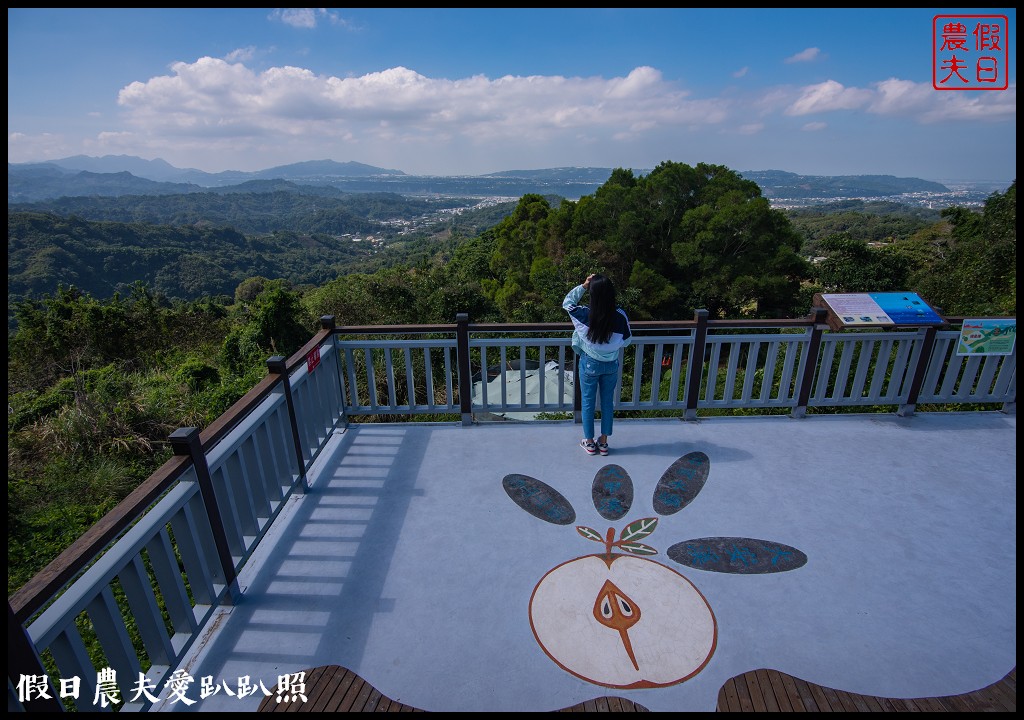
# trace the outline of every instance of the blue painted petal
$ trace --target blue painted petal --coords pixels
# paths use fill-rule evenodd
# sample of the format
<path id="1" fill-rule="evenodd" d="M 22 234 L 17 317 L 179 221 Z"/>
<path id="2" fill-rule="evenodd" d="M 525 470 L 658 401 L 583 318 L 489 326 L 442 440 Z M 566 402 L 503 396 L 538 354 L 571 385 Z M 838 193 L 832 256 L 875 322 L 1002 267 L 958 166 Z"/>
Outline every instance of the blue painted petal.
<path id="1" fill-rule="evenodd" d="M 656 512 L 662 515 L 670 515 L 682 509 L 692 502 L 703 488 L 710 470 L 710 460 L 704 452 L 691 452 L 675 461 L 665 472 L 654 490 L 653 505 Z"/>
<path id="2" fill-rule="evenodd" d="M 559 525 L 573 524 L 576 518 L 574 509 L 569 501 L 552 487 L 537 479 L 519 474 L 510 474 L 503 477 L 502 484 L 509 497 L 518 505 L 532 515 L 542 520 Z"/>
<path id="3" fill-rule="evenodd" d="M 592 491 L 594 505 L 600 515 L 607 520 L 617 520 L 626 515 L 632 504 L 634 494 L 632 481 L 626 470 L 618 465 L 610 464 L 601 468 L 596 474 L 593 482 Z"/>

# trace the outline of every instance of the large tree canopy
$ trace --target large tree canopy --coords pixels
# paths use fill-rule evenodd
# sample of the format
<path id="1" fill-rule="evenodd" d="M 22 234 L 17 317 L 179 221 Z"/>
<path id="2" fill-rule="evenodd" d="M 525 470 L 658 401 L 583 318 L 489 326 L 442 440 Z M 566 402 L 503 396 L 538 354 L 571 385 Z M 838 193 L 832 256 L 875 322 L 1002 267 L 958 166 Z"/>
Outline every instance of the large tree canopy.
<path id="1" fill-rule="evenodd" d="M 490 267 L 496 277 L 493 298 L 508 320 L 561 319 L 560 302 L 565 291 L 589 272 L 600 271 L 613 278 L 634 318 L 687 318 L 698 308 L 706 308 L 715 316 L 778 316 L 806 312 L 798 306 L 801 281 L 810 277 L 810 267 L 798 253 L 802 241 L 782 211 L 772 210 L 757 185 L 723 166 L 663 162 L 648 175 L 636 178 L 630 170 L 617 169 L 594 194 L 553 208 L 540 196 L 524 196 L 515 212 L 494 229 L 497 244 Z"/>

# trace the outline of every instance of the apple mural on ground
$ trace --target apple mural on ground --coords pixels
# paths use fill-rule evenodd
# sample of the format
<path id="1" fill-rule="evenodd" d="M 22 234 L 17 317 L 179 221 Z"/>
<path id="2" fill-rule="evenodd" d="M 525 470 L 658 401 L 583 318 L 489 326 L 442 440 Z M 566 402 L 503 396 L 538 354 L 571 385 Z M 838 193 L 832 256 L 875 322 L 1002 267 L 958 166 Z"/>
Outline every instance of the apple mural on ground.
<path id="1" fill-rule="evenodd" d="M 568 560 L 548 571 L 533 590 L 529 606 L 530 623 L 536 640 L 552 661 L 573 675 L 597 685 L 625 689 L 655 688 L 678 684 L 698 674 L 711 660 L 717 645 L 718 627 L 714 612 L 696 585 L 678 571 L 649 557 L 659 553 L 648 539 L 659 525 L 659 517 L 645 517 L 628 522 L 618 530 L 613 525 L 603 532 L 585 525 L 575 526 L 579 535 L 602 546 L 600 552 Z M 797 569 L 807 562 L 806 554 L 783 543 L 740 537 L 705 537 L 676 542 L 665 551 L 670 561 L 699 570 L 740 574 L 774 573 Z M 691 452 L 679 458 L 666 470 L 653 491 L 653 508 L 659 516 L 670 516 L 689 505 L 705 487 L 711 462 L 704 452 Z M 542 481 L 519 473 L 504 476 L 502 486 L 513 502 L 535 517 L 560 526 L 576 522 L 576 512 L 567 498 Z M 625 469 L 610 463 L 597 471 L 591 488 L 595 508 L 604 520 L 616 522 L 626 517 L 633 502 L 633 482 Z"/>

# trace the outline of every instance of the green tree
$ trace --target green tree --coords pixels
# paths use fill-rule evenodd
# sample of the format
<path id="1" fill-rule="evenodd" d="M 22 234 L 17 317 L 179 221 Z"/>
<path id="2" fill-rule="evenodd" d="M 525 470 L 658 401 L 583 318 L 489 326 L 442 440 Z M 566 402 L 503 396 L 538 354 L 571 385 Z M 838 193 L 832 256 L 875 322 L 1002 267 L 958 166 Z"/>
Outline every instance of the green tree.
<path id="1" fill-rule="evenodd" d="M 943 253 L 927 273 L 920 273 L 915 278 L 923 295 L 949 315 L 1011 315 L 1016 313 L 1016 181 L 1003 193 L 993 193 L 988 199 L 981 213 L 958 207 L 949 208 L 941 213 L 951 228 L 948 242 Z"/>
<path id="2" fill-rule="evenodd" d="M 239 375 L 247 375 L 258 371 L 270 355 L 290 355 L 301 347 L 303 343 L 311 337 L 312 331 L 300 322 L 301 313 L 300 296 L 282 281 L 270 281 L 249 305 L 242 306 L 241 321 L 225 338 L 222 350 L 222 360 L 229 370 Z"/>
<path id="3" fill-rule="evenodd" d="M 672 250 L 687 300 L 686 315 L 698 308 L 707 308 L 712 317 L 750 316 L 767 317 L 792 315 L 802 279 L 810 277 L 810 267 L 799 254 L 801 240 L 784 213 L 772 209 L 756 184 L 721 166 L 708 166 L 701 164 L 696 167 L 696 185 L 687 192 L 692 199 L 673 235 Z"/>
<path id="4" fill-rule="evenodd" d="M 891 247 L 873 248 L 862 240 L 856 240 L 844 233 L 831 235 L 819 244 L 820 252 L 826 253 L 826 259 L 815 266 L 815 278 L 826 292 L 880 292 L 906 290 L 911 270 L 910 258 Z"/>

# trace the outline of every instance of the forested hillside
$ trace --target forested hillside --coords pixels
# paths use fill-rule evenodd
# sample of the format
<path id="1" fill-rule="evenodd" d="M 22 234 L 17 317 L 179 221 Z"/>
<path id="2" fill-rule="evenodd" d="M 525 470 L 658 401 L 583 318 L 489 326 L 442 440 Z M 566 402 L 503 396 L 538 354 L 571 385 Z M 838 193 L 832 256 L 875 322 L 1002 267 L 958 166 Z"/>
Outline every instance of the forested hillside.
<path id="1" fill-rule="evenodd" d="M 794 226 L 804 238 L 802 249 L 804 255 L 814 257 L 820 255 L 820 242 L 832 234 L 844 233 L 853 239 L 870 243 L 889 242 L 910 237 L 913 233 L 938 223 L 941 219 L 941 212 L 937 210 L 903 205 L 894 202 L 880 201 L 847 200 L 810 208 L 792 209 L 786 212 Z"/>
<path id="2" fill-rule="evenodd" d="M 297 285 L 322 283 L 349 270 L 355 261 L 372 254 L 373 245 L 321 233 L 314 235 L 283 231 L 262 235 L 246 235 L 230 227 L 175 227 L 142 223 L 93 222 L 47 214 L 8 212 L 8 293 L 16 297 L 35 298 L 53 292 L 57 284 L 75 287 L 94 296 L 105 299 L 139 281 L 161 296 L 190 300 L 205 296 L 233 295 L 236 286 L 251 275 L 284 278 Z"/>
<path id="3" fill-rule="evenodd" d="M 12 206 L 8 214 L 8 327 L 13 329 L 13 305 L 24 299 L 41 299 L 61 285 L 74 288 L 102 301 L 140 281 L 159 299 L 191 301 L 206 297 L 232 296 L 237 285 L 247 278 L 258 276 L 282 279 L 296 287 L 320 285 L 336 277 L 355 272 L 372 272 L 392 265 L 417 262 L 449 246 L 452 237 L 467 237 L 493 226 L 511 213 L 516 203 L 498 203 L 466 209 L 472 199 L 424 201 L 383 194 L 331 197 L 347 210 L 330 211 L 317 205 L 317 196 L 275 191 L 234 194 L 230 212 L 225 214 L 225 205 L 191 204 L 198 196 L 178 197 L 63 198 L 59 201 Z M 273 228 L 270 232 L 239 231 L 235 224 L 195 218 L 249 217 L 246 210 L 263 207 L 264 219 L 257 224 Z M 315 227 L 329 215 L 335 219 L 345 213 L 350 231 L 342 234 L 298 230 L 294 227 Z M 162 222 L 96 220 L 104 216 L 162 218 Z M 175 211 L 183 204 L 193 208 L 183 216 Z M 274 207 L 284 208 L 279 216 L 272 213 Z M 256 221 L 236 223 L 250 228 Z M 251 190 L 264 182 L 247 183 Z M 16 210 L 29 206 L 40 210 Z"/>
<path id="4" fill-rule="evenodd" d="M 530 194 L 505 209 L 485 208 L 474 222 L 455 215 L 441 229 L 394 241 L 394 254 L 368 254 L 361 244 L 299 230 L 252 234 L 197 218 L 183 225 L 94 221 L 35 211 L 9 212 L 9 280 L 32 298 L 12 303 L 16 326 L 8 335 L 8 526 L 9 592 L 18 588 L 168 458 L 167 436 L 179 426 L 205 427 L 266 374 L 266 357 L 291 354 L 314 333 L 321 315 L 334 315 L 339 325 L 453 322 L 456 312 L 468 312 L 473 321 L 565 321 L 560 302 L 568 289 L 596 270 L 611 276 L 632 319 L 689 319 L 697 307 L 717 318 L 805 316 L 815 291 L 852 292 L 915 289 L 949 315 L 1011 315 L 1015 313 L 1016 248 L 1015 185 L 991 196 L 983 212 L 950 207 L 938 217 L 892 216 L 850 207 L 840 222 L 825 212 L 794 215 L 771 207 L 757 185 L 725 167 L 665 162 L 643 177 L 619 168 L 593 195 L 570 201 Z M 824 261 L 808 261 L 809 241 Z M 216 292 L 193 293 L 212 284 Z"/>
<path id="5" fill-rule="evenodd" d="M 433 200 L 415 199 L 389 193 L 350 194 L 324 187 L 299 186 L 285 181 L 255 181 L 223 189 L 172 195 L 138 195 L 113 197 L 85 196 L 67 197 L 31 203 L 9 204 L 9 211 L 47 212 L 63 216 L 76 216 L 87 220 L 179 226 L 230 227 L 242 233 L 268 233 L 281 230 L 306 233 L 371 233 L 385 231 L 384 221 L 410 220 L 443 208 L 464 208 L 474 204 L 471 200 L 449 198 Z"/>

